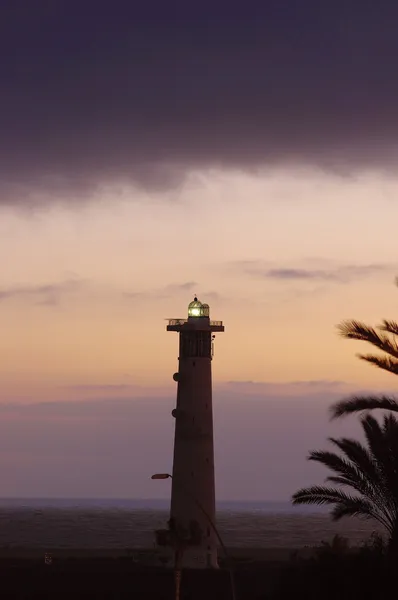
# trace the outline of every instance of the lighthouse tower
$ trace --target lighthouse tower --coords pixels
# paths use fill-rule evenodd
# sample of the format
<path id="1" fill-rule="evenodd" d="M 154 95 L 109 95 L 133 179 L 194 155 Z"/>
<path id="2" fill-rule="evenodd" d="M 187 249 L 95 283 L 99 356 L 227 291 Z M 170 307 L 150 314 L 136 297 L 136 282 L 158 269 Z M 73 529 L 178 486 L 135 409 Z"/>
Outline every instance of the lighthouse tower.
<path id="1" fill-rule="evenodd" d="M 188 307 L 188 319 L 170 319 L 166 331 L 179 332 L 179 367 L 173 378 L 177 383 L 177 396 L 176 407 L 172 412 L 175 422 L 174 452 L 171 503 L 169 529 L 181 543 L 180 565 L 185 568 L 217 568 L 217 537 L 214 529 L 215 517 L 215 490 L 212 397 L 212 379 L 211 364 L 213 356 L 213 342 L 215 332 L 224 332 L 222 321 L 211 321 L 209 317 L 209 306 L 202 303 L 195 297 Z"/>

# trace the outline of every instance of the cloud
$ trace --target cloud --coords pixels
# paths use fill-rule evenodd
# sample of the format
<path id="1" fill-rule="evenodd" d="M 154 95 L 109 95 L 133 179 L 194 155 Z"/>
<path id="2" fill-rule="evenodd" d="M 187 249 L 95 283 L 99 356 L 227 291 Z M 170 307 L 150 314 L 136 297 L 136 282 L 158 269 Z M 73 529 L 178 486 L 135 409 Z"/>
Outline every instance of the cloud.
<path id="1" fill-rule="evenodd" d="M 229 381 L 219 388 L 223 391 L 228 390 L 235 394 L 242 394 L 266 398 L 284 397 L 289 398 L 295 397 L 302 398 L 303 394 L 307 398 L 321 395 L 325 398 L 335 397 L 344 393 L 348 393 L 352 386 L 348 382 L 335 380 L 305 380 L 285 382 L 275 382 L 253 381 L 249 380 L 247 381 Z"/>
<path id="2" fill-rule="evenodd" d="M 8 402 L 0 403 L 0 414 L 25 415 L 35 417 L 59 418 L 68 417 L 122 418 L 134 415 L 138 407 L 146 404 L 149 410 L 165 399 L 173 404 L 175 400 L 175 388 L 149 388 L 134 384 L 113 383 L 107 384 L 87 384 L 64 385 L 62 389 L 83 394 L 72 400 L 43 401 L 26 403 Z M 225 402 L 238 400 L 243 395 L 261 400 L 268 401 L 278 398 L 309 398 L 313 395 L 322 396 L 327 399 L 348 393 L 353 387 L 349 382 L 334 380 L 306 380 L 282 382 L 241 380 L 236 380 L 214 384 L 214 397 Z"/>
<path id="3" fill-rule="evenodd" d="M 112 3 L 77 0 L 55 4 L 39 0 L 33 4 L 20 0 L 3 7 L 0 25 L 0 48 L 2 60 L 0 131 L 0 203 L 33 202 L 39 197 L 49 202 L 61 194 L 70 202 L 91 194 L 100 186 L 112 185 L 115 192 L 125 183 L 163 189 L 175 186 L 189 170 L 215 168 L 258 170 L 276 165 L 315 165 L 333 172 L 346 173 L 365 168 L 394 168 L 397 163 L 398 123 L 396 116 L 398 93 L 395 77 L 398 40 L 396 29 L 398 6 L 394 3 L 332 3 L 281 1 L 233 3 L 223 0 L 188 3 L 181 0 L 140 2 L 116 0 Z"/>
<path id="4" fill-rule="evenodd" d="M 195 282 L 190 281 L 177 284 L 170 284 L 157 289 L 150 290 L 141 292 L 130 291 L 128 292 L 124 292 L 124 296 L 128 298 L 135 299 L 163 299 L 172 297 L 182 292 L 186 292 L 191 291 L 199 285 Z"/>
<path id="5" fill-rule="evenodd" d="M 314 267 L 309 268 L 303 267 L 270 267 L 270 262 L 254 261 L 242 261 L 240 264 L 241 270 L 247 274 L 266 279 L 284 282 L 316 282 L 344 284 L 370 277 L 374 275 L 396 271 L 396 266 L 389 264 L 376 264 L 356 265 L 350 264 L 346 265 L 342 264 L 325 268 Z M 318 263 L 323 263 L 318 258 Z"/>
<path id="6" fill-rule="evenodd" d="M 169 298 L 173 298 L 183 293 L 193 295 L 198 290 L 199 286 L 196 282 L 190 281 L 166 285 L 162 287 L 141 291 L 127 291 L 123 292 L 119 289 L 110 287 L 91 280 L 81 279 L 73 275 L 73 276 L 57 283 L 33 284 L 24 284 L 16 285 L 0 288 L 0 302 L 11 301 L 23 302 L 43 306 L 53 306 L 58 305 L 65 296 L 83 291 L 94 293 L 97 299 L 102 296 L 115 295 L 119 300 L 121 294 L 125 299 L 135 301 L 162 300 Z M 207 292 L 202 295 L 208 300 L 214 300 L 219 299 L 219 295 L 215 292 Z"/>
<path id="7" fill-rule="evenodd" d="M 141 389 L 141 386 L 134 385 L 130 384 L 95 384 L 80 384 L 76 385 L 72 385 L 64 386 L 68 389 L 76 391 L 104 392 L 111 391 L 123 391 L 130 390 Z"/>
<path id="8" fill-rule="evenodd" d="M 299 269 L 289 268 L 271 269 L 265 272 L 264 276 L 271 279 L 288 280 L 310 280 L 327 281 L 339 283 L 348 283 L 354 280 L 365 278 L 392 268 L 386 265 L 376 265 L 354 265 L 342 266 L 334 270 Z"/>
<path id="9" fill-rule="evenodd" d="M 0 413 L 7 415 L 18 415 L 36 418 L 56 419 L 71 418 L 94 418 L 99 419 L 108 418 L 123 419 L 127 416 L 134 416 L 137 406 L 139 406 L 144 402 L 144 398 L 121 397 L 116 394 L 125 390 L 105 388 L 107 386 L 98 386 L 97 393 L 102 394 L 104 397 L 89 399 L 83 399 L 72 401 L 52 401 L 28 403 L 0 403 Z M 153 402 L 153 398 L 145 398 L 149 407 Z M 77 391 L 91 391 L 89 386 L 85 389 L 80 389 Z M 106 397 L 106 391 L 113 392 Z M 71 386 L 71 391 L 75 389 Z"/>
<path id="10" fill-rule="evenodd" d="M 79 290 L 83 284 L 83 280 L 71 279 L 59 283 L 36 285 L 18 285 L 5 288 L 0 288 L 0 302 L 5 301 L 14 300 L 27 302 L 38 305 L 57 305 L 60 301 L 61 297 L 67 294 L 73 293 Z"/>
<path id="11" fill-rule="evenodd" d="M 63 390 L 73 392 L 73 399 L 60 399 L 53 401 L 40 401 L 26 403 L 20 402 L 0 402 L 0 414 L 24 415 L 49 419 L 68 417 L 81 418 L 86 417 L 122 419 L 129 415 L 134 415 L 137 408 L 146 403 L 147 407 L 156 406 L 162 398 L 173 404 L 175 400 L 175 388 L 171 387 L 164 388 L 156 387 L 148 388 L 133 384 L 88 384 L 63 385 Z M 272 401 L 277 398 L 296 399 L 308 398 L 320 395 L 329 401 L 331 397 L 338 398 L 354 389 L 349 382 L 334 380 L 306 380 L 282 382 L 241 380 L 235 380 L 214 384 L 214 395 L 217 402 L 219 398 L 224 402 L 239 400 L 243 395 L 252 398 L 256 398 L 260 401 Z M 356 386 L 355 391 L 359 393 Z"/>

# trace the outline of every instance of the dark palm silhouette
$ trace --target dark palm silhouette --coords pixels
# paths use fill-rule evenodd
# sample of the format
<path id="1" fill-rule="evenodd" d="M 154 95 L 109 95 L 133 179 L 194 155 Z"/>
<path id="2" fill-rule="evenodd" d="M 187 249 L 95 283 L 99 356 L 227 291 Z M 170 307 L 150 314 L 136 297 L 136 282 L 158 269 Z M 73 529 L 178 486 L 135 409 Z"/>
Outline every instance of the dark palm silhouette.
<path id="1" fill-rule="evenodd" d="M 398 324 L 393 321 L 383 320 L 381 325 L 373 328 L 354 320 L 349 321 L 345 321 L 338 326 L 339 332 L 344 338 L 365 341 L 381 351 L 381 354 L 358 354 L 359 358 L 379 368 L 394 374 L 398 376 Z M 398 399 L 388 396 L 368 395 L 370 396 L 356 396 L 354 395 L 340 401 L 331 406 L 331 412 L 332 418 L 340 417 L 352 413 L 374 409 L 386 409 L 391 411 L 398 412 Z"/>
<path id="2" fill-rule="evenodd" d="M 394 416 L 390 414 L 383 417 L 381 424 L 371 415 L 367 415 L 360 419 L 365 436 L 365 445 L 354 439 L 340 438 L 341 439 L 329 438 L 331 442 L 341 453 L 326 450 L 310 452 L 308 459 L 322 464 L 332 471 L 325 481 L 336 486 L 316 486 L 300 489 L 292 497 L 293 504 L 333 505 L 331 515 L 334 521 L 346 516 L 355 516 L 376 521 L 385 528 L 388 535 L 390 550 L 398 555 L 398 422 Z"/>

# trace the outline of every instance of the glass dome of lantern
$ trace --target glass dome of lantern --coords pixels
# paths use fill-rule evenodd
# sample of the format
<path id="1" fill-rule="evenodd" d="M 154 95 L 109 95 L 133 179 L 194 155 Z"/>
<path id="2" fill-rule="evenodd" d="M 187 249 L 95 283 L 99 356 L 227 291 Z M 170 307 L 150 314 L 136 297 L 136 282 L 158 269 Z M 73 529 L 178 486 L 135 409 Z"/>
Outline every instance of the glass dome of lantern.
<path id="1" fill-rule="evenodd" d="M 193 301 L 188 305 L 188 317 L 195 317 L 193 318 L 205 316 L 203 314 L 203 309 L 204 305 L 199 301 L 197 297 L 195 297 Z"/>
<path id="2" fill-rule="evenodd" d="M 202 316 L 207 317 L 209 317 L 210 308 L 208 304 L 204 303 L 203 305 L 202 303 Z"/>

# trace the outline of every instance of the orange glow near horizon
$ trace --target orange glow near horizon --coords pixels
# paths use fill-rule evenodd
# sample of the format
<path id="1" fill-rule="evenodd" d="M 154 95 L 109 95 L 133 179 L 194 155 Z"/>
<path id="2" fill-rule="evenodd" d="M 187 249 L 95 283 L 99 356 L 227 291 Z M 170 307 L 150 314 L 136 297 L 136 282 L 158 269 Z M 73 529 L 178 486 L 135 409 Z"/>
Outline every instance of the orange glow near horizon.
<path id="1" fill-rule="evenodd" d="M 140 386 L 136 389 L 172 389 L 171 377 L 177 366 L 177 337 L 165 332 L 166 318 L 186 317 L 187 306 L 195 293 L 210 306 L 211 318 L 224 320 L 226 334 L 215 339 L 214 382 L 255 381 L 342 380 L 362 386 L 389 387 L 390 377 L 354 358 L 361 345 L 344 341 L 337 337 L 334 325 L 346 318 L 357 318 L 375 325 L 382 317 L 395 318 L 397 295 L 393 286 L 396 207 L 389 204 L 389 222 L 383 221 L 381 205 L 397 192 L 397 181 L 370 174 L 350 181 L 316 172 L 286 173 L 276 171 L 260 177 L 238 174 L 212 173 L 199 175 L 179 193 L 178 202 L 168 197 L 143 198 L 133 189 L 128 200 L 115 203 L 105 190 L 101 198 L 80 209 L 42 208 L 29 215 L 4 211 L 0 226 L 0 255 L 13 257 L 2 265 L 2 282 L 0 290 L 0 390 L 3 398 L 32 395 L 32 399 L 65 397 L 65 386 Z"/>

